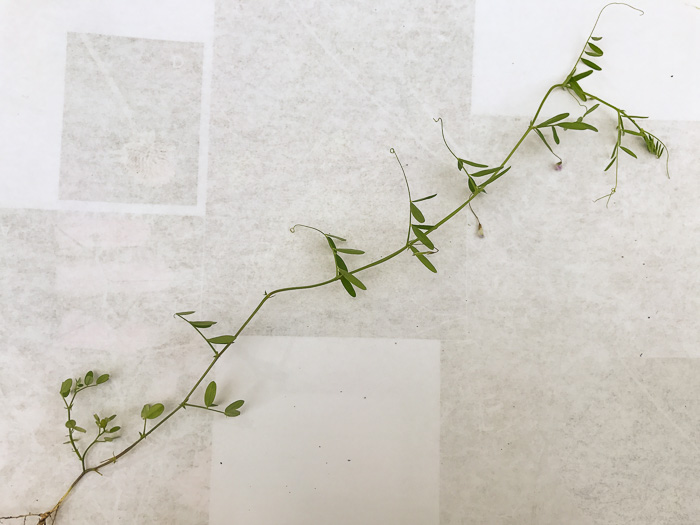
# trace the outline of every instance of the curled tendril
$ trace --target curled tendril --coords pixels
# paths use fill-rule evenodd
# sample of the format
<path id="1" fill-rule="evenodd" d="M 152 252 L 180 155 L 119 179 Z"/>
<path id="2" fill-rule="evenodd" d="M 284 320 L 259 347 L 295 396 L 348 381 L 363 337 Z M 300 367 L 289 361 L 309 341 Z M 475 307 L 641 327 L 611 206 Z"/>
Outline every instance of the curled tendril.
<path id="1" fill-rule="evenodd" d="M 434 122 L 438 123 L 439 121 L 441 128 L 441 132 L 444 144 L 452 155 L 457 159 L 459 160 L 459 158 L 453 151 L 448 144 L 445 137 L 444 130 L 444 123 L 442 118 L 438 117 L 437 119 L 433 118 Z"/>
<path id="2" fill-rule="evenodd" d="M 296 227 L 301 227 L 313 230 L 318 232 L 326 236 L 327 234 L 319 229 L 314 227 L 302 224 L 296 224 L 290 228 L 290 233 L 295 233 L 296 231 Z"/>
<path id="3" fill-rule="evenodd" d="M 399 165 L 403 175 L 407 190 L 409 202 L 409 223 L 406 244 L 408 245 L 410 241 L 411 228 L 412 224 L 412 213 L 411 209 L 412 203 L 410 187 L 404 168 L 394 148 L 391 148 L 390 151 L 395 157 Z"/>

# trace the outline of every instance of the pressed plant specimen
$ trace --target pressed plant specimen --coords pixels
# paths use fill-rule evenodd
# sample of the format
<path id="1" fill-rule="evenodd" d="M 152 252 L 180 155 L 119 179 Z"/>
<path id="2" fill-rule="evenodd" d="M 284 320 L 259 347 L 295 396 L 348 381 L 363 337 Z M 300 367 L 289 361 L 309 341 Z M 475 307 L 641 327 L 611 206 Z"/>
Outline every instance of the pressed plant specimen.
<path id="1" fill-rule="evenodd" d="M 166 407 L 164 403 L 150 401 L 142 406 L 140 413 L 142 424 L 134 441 L 108 459 L 95 462 L 94 451 L 103 443 L 110 443 L 124 436 L 116 414 L 94 414 L 90 425 L 74 418 L 74 409 L 82 391 L 98 387 L 111 379 L 109 374 L 90 371 L 75 378 L 65 379 L 58 388 L 58 394 L 66 412 L 67 445 L 80 464 L 78 474 L 57 502 L 42 512 L 30 513 L 0 519 L 21 519 L 36 518 L 39 525 L 55 521 L 64 502 L 77 487 L 85 485 L 88 474 L 104 472 L 137 447 L 145 446 L 148 437 L 177 415 L 183 415 L 188 408 L 215 412 L 231 418 L 239 416 L 245 401 L 232 399 L 219 408 L 216 382 L 208 380 L 209 374 L 267 302 L 278 294 L 301 291 L 338 284 L 352 297 L 367 289 L 360 275 L 406 253 L 434 273 L 439 272 L 432 256 L 438 251 L 430 235 L 467 207 L 492 184 L 512 170 L 511 158 L 527 138 L 534 134 L 558 160 L 555 168 L 561 168 L 562 160 L 554 151 L 562 139 L 578 132 L 598 132 L 588 118 L 594 111 L 608 109 L 616 118 L 616 139 L 605 171 L 614 170 L 614 183 L 609 193 L 600 198 L 610 200 L 617 190 L 621 154 L 635 158 L 634 143 L 658 159 L 666 155 L 666 171 L 668 176 L 668 151 L 663 141 L 642 125 L 644 117 L 629 113 L 618 104 L 585 89 L 587 77 L 602 71 L 600 58 L 604 56 L 602 37 L 595 32 L 601 12 L 578 57 L 565 77 L 546 91 L 528 125 L 517 142 L 498 165 L 488 165 L 460 155 L 446 142 L 443 119 L 437 118 L 448 153 L 453 154 L 458 171 L 463 174 L 469 197 L 452 211 L 434 223 L 428 224 L 420 203 L 435 198 L 436 194 L 421 196 L 412 195 L 407 175 L 394 148 L 390 151 L 396 158 L 406 183 L 407 199 L 407 223 L 405 239 L 388 255 L 358 267 L 349 264 L 353 256 L 365 254 L 363 250 L 346 246 L 347 240 L 343 237 L 312 226 L 298 224 L 291 228 L 292 233 L 302 227 L 324 237 L 335 268 L 334 274 L 318 282 L 305 285 L 284 287 L 267 292 L 240 326 L 229 334 L 214 335 L 216 321 L 194 319 L 195 311 L 179 311 L 175 316 L 192 327 L 212 353 L 210 362 L 176 405 Z M 577 106 L 574 111 L 544 116 L 547 101 L 556 90 L 569 94 Z"/>

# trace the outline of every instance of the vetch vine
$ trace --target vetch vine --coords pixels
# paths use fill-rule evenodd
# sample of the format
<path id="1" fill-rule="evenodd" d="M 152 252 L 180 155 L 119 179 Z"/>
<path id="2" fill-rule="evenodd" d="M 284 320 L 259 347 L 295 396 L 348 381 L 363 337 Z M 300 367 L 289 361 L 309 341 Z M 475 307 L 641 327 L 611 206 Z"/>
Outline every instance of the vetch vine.
<path id="1" fill-rule="evenodd" d="M 465 177 L 469 195 L 457 208 L 433 224 L 427 224 L 419 203 L 435 198 L 436 194 L 413 199 L 405 170 L 395 150 L 390 150 L 399 165 L 406 185 L 408 200 L 408 221 L 406 240 L 390 254 L 351 270 L 344 257 L 365 254 L 361 249 L 345 247 L 346 239 L 312 226 L 297 224 L 290 229 L 293 234 L 297 228 L 312 230 L 324 236 L 335 268 L 333 276 L 316 283 L 282 288 L 267 292 L 240 327 L 233 333 L 209 337 L 207 333 L 218 323 L 210 320 L 190 320 L 195 311 L 180 311 L 174 315 L 191 326 L 204 341 L 213 354 L 209 364 L 179 403 L 169 408 L 159 402 L 143 404 L 140 414 L 143 424 L 137 439 L 117 454 L 101 461 L 90 463 L 89 453 L 101 443 L 108 443 L 123 437 L 123 429 L 114 423 L 116 414 L 104 417 L 94 413 L 95 435 L 82 449 L 79 441 L 88 435 L 88 430 L 72 417 L 77 395 L 87 389 L 94 388 L 110 380 L 110 374 L 96 375 L 92 370 L 77 379 L 68 378 L 58 388 L 66 410 L 67 444 L 80 462 L 80 471 L 61 498 L 45 512 L 4 517 L 0 520 L 38 518 L 37 525 L 46 524 L 49 519 L 55 521 L 60 508 L 70 494 L 88 473 L 100 473 L 138 446 L 181 410 L 192 408 L 219 413 L 227 417 L 238 417 L 245 402 L 241 399 L 228 403 L 223 410 L 217 408 L 217 385 L 213 380 L 207 383 L 201 396 L 201 402 L 193 402 L 192 398 L 218 361 L 231 347 L 268 300 L 278 294 L 318 288 L 338 282 L 351 297 L 356 297 L 357 289 L 367 291 L 358 274 L 385 263 L 407 251 L 432 273 L 439 272 L 429 257 L 439 251 L 430 235 L 468 206 L 493 183 L 508 173 L 512 166 L 508 163 L 532 131 L 558 161 L 555 166 L 561 168 L 563 160 L 553 149 L 560 144 L 565 132 L 580 131 L 598 132 L 597 128 L 585 120 L 602 105 L 615 112 L 617 136 L 606 171 L 615 166 L 614 185 L 606 196 L 608 204 L 618 187 L 618 171 L 621 151 L 633 158 L 638 158 L 630 142 L 635 141 L 657 158 L 666 155 L 666 172 L 668 176 L 669 152 L 663 141 L 638 123 L 645 117 L 630 114 L 625 110 L 584 89 L 582 83 L 593 74 L 603 70 L 599 60 L 605 55 L 601 45 L 602 36 L 594 35 L 601 13 L 611 5 L 620 5 L 642 11 L 625 3 L 611 3 L 602 9 L 574 65 L 563 81 L 550 87 L 539 104 L 527 128 L 513 147 L 499 164 L 491 166 L 457 155 L 446 139 L 443 119 L 437 118 L 445 146 L 456 161 L 457 168 Z M 555 90 L 565 90 L 585 111 L 575 118 L 567 112 L 541 118 L 546 102 Z M 483 228 L 477 216 L 479 236 L 483 236 Z M 554 145 L 550 144 L 546 134 L 550 135 Z"/>

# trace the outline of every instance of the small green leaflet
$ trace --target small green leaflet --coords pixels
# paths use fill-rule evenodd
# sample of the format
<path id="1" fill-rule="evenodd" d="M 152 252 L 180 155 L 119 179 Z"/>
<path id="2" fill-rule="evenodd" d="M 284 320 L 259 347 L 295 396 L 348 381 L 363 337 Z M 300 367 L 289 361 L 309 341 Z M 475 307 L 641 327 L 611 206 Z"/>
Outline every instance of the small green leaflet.
<path id="1" fill-rule="evenodd" d="M 204 398 L 204 403 L 207 408 L 214 406 L 214 402 L 216 394 L 217 388 L 215 381 L 211 381 L 207 387 L 205 391 Z"/>
<path id="2" fill-rule="evenodd" d="M 224 411 L 226 416 L 231 417 L 235 417 L 240 415 L 240 411 L 237 409 L 241 408 L 244 403 L 243 399 L 232 403 L 227 406 Z"/>
<path id="3" fill-rule="evenodd" d="M 73 381 L 72 379 L 66 379 L 62 384 L 60 389 L 60 393 L 62 397 L 66 398 L 70 393 Z"/>
<path id="4" fill-rule="evenodd" d="M 102 384 L 108 381 L 110 377 L 110 375 L 108 374 L 103 374 L 99 376 L 96 381 L 96 384 Z"/>
<path id="5" fill-rule="evenodd" d="M 209 342 L 215 344 L 230 344 L 234 342 L 235 340 L 235 336 L 231 335 L 221 335 L 223 336 L 219 336 L 212 338 L 206 340 Z"/>
<path id="6" fill-rule="evenodd" d="M 469 189 L 472 193 L 476 193 L 477 191 L 477 186 L 474 180 L 470 175 L 468 178 L 468 185 Z"/>
<path id="7" fill-rule="evenodd" d="M 625 134 L 629 134 L 642 137 L 644 136 L 642 134 L 638 132 L 633 130 L 628 130 L 626 129 L 622 132 Z"/>
<path id="8" fill-rule="evenodd" d="M 553 136 L 554 141 L 558 146 L 560 143 L 560 141 L 555 127 L 553 126 L 549 129 L 551 129 Z"/>
<path id="9" fill-rule="evenodd" d="M 610 162 L 606 168 L 605 167 L 604 172 L 608 171 L 609 168 L 614 164 L 617 159 L 615 156 Z"/>
<path id="10" fill-rule="evenodd" d="M 340 275 L 348 281 L 353 285 L 363 290 L 366 290 L 366 286 L 354 275 L 351 273 L 344 270 L 340 270 Z"/>
<path id="11" fill-rule="evenodd" d="M 87 386 L 91 385 L 93 381 L 94 373 L 91 371 L 90 371 L 86 374 L 85 379 L 85 385 Z"/>
<path id="12" fill-rule="evenodd" d="M 581 130 L 591 130 L 597 132 L 597 128 L 589 124 L 582 122 L 564 122 L 556 125 L 564 129 Z"/>
<path id="13" fill-rule="evenodd" d="M 592 74 L 594 72 L 591 70 L 589 70 L 571 77 L 571 80 L 577 82 L 582 79 Z"/>
<path id="14" fill-rule="evenodd" d="M 595 105 L 585 111 L 587 112 L 584 113 L 584 117 L 596 110 L 598 108 L 600 104 L 595 104 Z"/>
<path id="15" fill-rule="evenodd" d="M 463 161 L 461 159 L 457 159 L 458 161 L 457 166 L 459 171 L 462 171 L 463 167 Z"/>
<path id="16" fill-rule="evenodd" d="M 193 314 L 196 312 L 194 311 L 187 311 L 183 312 L 180 312 L 175 314 L 175 315 L 182 316 Z"/>
<path id="17" fill-rule="evenodd" d="M 196 328 L 207 328 L 212 326 L 217 323 L 216 322 L 210 321 L 198 321 L 194 322 L 190 322 L 191 325 Z"/>
<path id="18" fill-rule="evenodd" d="M 418 199 L 413 200 L 412 202 L 415 203 L 431 199 L 437 196 L 437 194 L 434 194 L 432 195 Z"/>
<path id="19" fill-rule="evenodd" d="M 498 167 L 482 170 L 471 174 L 471 177 L 479 177 L 489 175 L 493 173 L 498 172 L 504 166 L 498 166 Z"/>
<path id="20" fill-rule="evenodd" d="M 593 53 L 586 53 L 592 56 L 601 56 L 604 54 L 601 48 L 590 42 L 589 41 L 588 45 Z"/>
<path id="21" fill-rule="evenodd" d="M 163 413 L 164 409 L 164 404 L 158 403 L 153 405 L 145 404 L 142 409 L 141 416 L 142 419 L 154 419 L 158 417 Z"/>
<path id="22" fill-rule="evenodd" d="M 637 158 L 636 154 L 627 148 L 623 146 L 620 146 L 620 149 L 636 159 Z"/>
<path id="23" fill-rule="evenodd" d="M 346 239 L 336 236 L 330 234 L 326 234 L 326 237 L 330 237 L 338 240 L 344 242 L 346 241 Z"/>
<path id="24" fill-rule="evenodd" d="M 437 271 L 433 264 L 412 245 L 409 247 L 412 251 L 414 256 L 427 268 L 433 273 L 437 273 Z"/>
<path id="25" fill-rule="evenodd" d="M 571 79 L 569 81 L 569 85 L 574 92 L 582 101 L 586 101 L 587 99 L 584 92 L 580 86 L 575 80 Z"/>
<path id="26" fill-rule="evenodd" d="M 345 277 L 341 277 L 340 279 L 341 283 L 348 293 L 350 295 L 353 297 L 356 297 L 356 293 L 352 285 Z"/>
<path id="27" fill-rule="evenodd" d="M 425 218 L 422 213 L 416 205 L 411 202 L 410 206 L 410 210 L 411 214 L 417 221 L 421 223 L 425 222 Z"/>
<path id="28" fill-rule="evenodd" d="M 420 229 L 415 226 L 412 226 L 412 229 L 417 239 L 429 249 L 432 250 L 434 249 L 434 245 L 427 235 Z"/>
<path id="29" fill-rule="evenodd" d="M 340 270 L 341 269 L 347 271 L 348 271 L 348 269 L 345 263 L 341 257 L 335 253 L 334 256 L 337 268 Z"/>
<path id="30" fill-rule="evenodd" d="M 537 126 L 539 128 L 548 126 L 554 123 L 569 117 L 569 113 L 561 113 L 541 123 Z"/>
<path id="31" fill-rule="evenodd" d="M 544 136 L 539 129 L 535 128 L 534 129 L 534 130 L 542 141 L 552 154 L 554 154 L 554 152 L 548 143 Z"/>
<path id="32" fill-rule="evenodd" d="M 483 164 L 477 163 L 463 159 L 458 159 L 458 161 L 460 161 L 463 163 L 473 167 L 480 168 L 485 168 L 489 166 Z"/>
<path id="33" fill-rule="evenodd" d="M 342 253 L 356 255 L 361 255 L 365 253 L 364 251 L 355 249 L 337 248 L 337 252 Z"/>
<path id="34" fill-rule="evenodd" d="M 592 40 L 596 41 L 600 41 L 603 37 L 591 37 Z"/>
<path id="35" fill-rule="evenodd" d="M 583 63 L 594 70 L 595 70 L 599 71 L 603 69 L 598 65 L 590 60 L 581 58 L 581 62 Z"/>
<path id="36" fill-rule="evenodd" d="M 326 235 L 326 237 L 327 241 L 333 252 L 335 252 L 337 249 L 335 244 L 330 235 Z"/>
<path id="37" fill-rule="evenodd" d="M 71 419 L 72 420 L 68 420 L 65 424 L 65 427 L 71 429 L 75 427 L 76 425 L 76 421 Z"/>

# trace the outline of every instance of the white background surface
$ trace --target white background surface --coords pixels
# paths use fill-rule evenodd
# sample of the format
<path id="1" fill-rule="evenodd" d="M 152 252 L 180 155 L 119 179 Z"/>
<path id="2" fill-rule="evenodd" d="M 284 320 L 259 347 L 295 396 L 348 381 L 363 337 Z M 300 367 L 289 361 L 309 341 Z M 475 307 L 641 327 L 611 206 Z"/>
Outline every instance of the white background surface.
<path id="1" fill-rule="evenodd" d="M 215 334 L 235 332 L 269 289 L 325 280 L 334 271 L 323 238 L 311 231 L 288 232 L 299 221 L 348 238 L 348 246 L 368 252 L 347 262 L 356 268 L 401 247 L 406 235 L 406 195 L 400 170 L 388 148 L 396 147 L 415 195 L 439 194 L 421 207 L 430 223 L 439 220 L 466 199 L 467 191 L 432 119 L 443 116 L 447 138 L 460 155 L 495 166 L 518 141 L 547 86 L 563 78 L 582 47 L 601 2 L 447 2 L 353 2 L 340 5 L 309 2 L 136 3 L 0 2 L 0 371 L 0 515 L 46 510 L 74 478 L 78 465 L 63 442 L 64 412 L 57 392 L 62 379 L 92 370 L 112 373 L 111 381 L 80 399 L 77 419 L 89 422 L 93 411 L 118 413 L 124 438 L 94 454 L 104 460 L 137 436 L 142 403 L 177 404 L 208 363 L 207 348 L 171 313 L 191 309 L 218 323 Z M 440 340 L 440 503 L 440 524 L 693 524 L 699 512 L 700 341 L 700 232 L 696 85 L 699 9 L 680 2 L 644 2 L 645 17 L 617 6 L 601 24 L 604 70 L 585 87 L 651 118 L 647 126 L 669 145 L 671 180 L 665 178 L 663 162 L 646 155 L 621 162 L 619 189 L 608 207 L 592 200 L 610 191 L 611 176 L 603 173 L 614 139 L 614 116 L 598 109 L 593 120 L 600 133 L 565 134 L 558 150 L 565 168 L 554 172 L 552 156 L 533 138 L 528 138 L 513 158 L 513 169 L 474 202 L 487 236 L 475 236 L 476 220 L 466 211 L 434 233 L 436 276 L 406 255 L 362 275 L 368 291 L 351 300 L 339 285 L 280 295 L 268 302 L 246 331 L 246 335 L 363 339 L 370 343 L 402 339 Z M 66 32 L 195 42 L 203 46 L 196 206 L 56 200 L 65 141 L 80 147 L 64 124 L 64 94 L 99 93 L 106 79 L 87 61 L 67 86 L 63 80 Z M 209 505 L 218 495 L 211 473 L 216 466 L 210 413 L 187 411 L 101 477 L 92 475 L 68 500 L 56 523 L 209 523 Z M 282 408 L 271 403 L 257 408 L 244 382 L 275 379 L 266 367 L 229 382 L 232 394 L 250 401 L 249 412 L 228 423 L 254 426 L 254 412 Z M 111 99 L 96 107 L 90 123 L 108 131 L 123 124 Z M 181 109 L 166 97 L 143 98 L 165 122 Z M 545 107 L 546 115 L 577 109 L 564 97 Z M 114 85 L 138 98 L 121 74 L 118 66 L 110 75 Z M 127 46 L 109 49 L 128 62 Z M 93 152 L 98 164 L 110 151 Z M 154 67 L 154 83 L 167 73 Z M 156 184 L 148 170 L 142 182 Z"/>
<path id="2" fill-rule="evenodd" d="M 219 420 L 213 424 L 210 523 L 279 523 L 294 524 L 321 523 L 378 525 L 388 523 L 417 524 L 436 523 L 439 516 L 439 343 L 428 341 L 402 341 L 342 338 L 243 338 L 242 350 L 215 373 L 220 385 L 230 378 L 241 378 L 235 382 L 235 391 L 246 391 L 252 408 L 232 425 L 230 420 Z"/>

